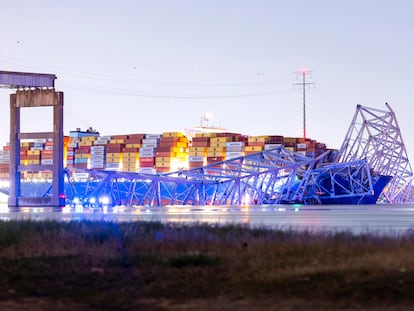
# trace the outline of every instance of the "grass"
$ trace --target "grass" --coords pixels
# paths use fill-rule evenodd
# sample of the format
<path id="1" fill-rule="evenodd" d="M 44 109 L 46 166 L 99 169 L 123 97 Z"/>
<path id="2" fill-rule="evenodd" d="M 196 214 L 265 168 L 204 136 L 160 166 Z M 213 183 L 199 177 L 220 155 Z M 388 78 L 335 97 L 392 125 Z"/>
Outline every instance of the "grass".
<path id="1" fill-rule="evenodd" d="M 414 303 L 414 232 L 389 237 L 370 234 L 354 235 L 348 232 L 328 232 L 320 233 L 250 228 L 243 225 L 163 224 L 156 222 L 141 222 L 119 223 L 83 221 L 62 222 L 52 221 L 2 221 L 0 225 L 0 302 L 22 301 L 34 299 L 58 303 L 64 301 L 69 309 L 74 309 L 71 304 L 75 303 L 87 309 L 106 310 L 228 310 L 266 310 L 277 306 L 277 310 L 410 310 Z"/>

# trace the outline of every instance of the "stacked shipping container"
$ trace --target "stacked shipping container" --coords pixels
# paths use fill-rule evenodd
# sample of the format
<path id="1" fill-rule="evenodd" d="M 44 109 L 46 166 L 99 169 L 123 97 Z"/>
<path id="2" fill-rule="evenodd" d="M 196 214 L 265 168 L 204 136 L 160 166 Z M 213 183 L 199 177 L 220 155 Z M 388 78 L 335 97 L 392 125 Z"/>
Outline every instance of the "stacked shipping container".
<path id="1" fill-rule="evenodd" d="M 276 135 L 258 136 L 247 136 L 236 133 L 197 133 L 191 140 L 180 132 L 165 132 L 161 134 L 136 134 L 105 136 L 101 136 L 97 133 L 83 132 L 75 132 L 75 135 L 65 138 L 64 154 L 64 166 L 86 169 L 101 169 L 130 172 L 137 172 L 150 174 L 174 171 L 184 168 L 194 168 L 267 150 L 281 146 L 300 153 L 309 157 L 316 157 L 326 150 L 325 144 L 319 143 L 314 140 L 292 137 L 285 137 Z M 20 149 L 20 165 L 32 164 L 53 165 L 53 142 L 38 139 L 30 142 L 22 141 Z M 0 153 L 0 178 L 8 179 L 9 161 L 8 145 Z M 47 178 L 51 176 L 51 172 L 26 172 L 24 178 Z"/>

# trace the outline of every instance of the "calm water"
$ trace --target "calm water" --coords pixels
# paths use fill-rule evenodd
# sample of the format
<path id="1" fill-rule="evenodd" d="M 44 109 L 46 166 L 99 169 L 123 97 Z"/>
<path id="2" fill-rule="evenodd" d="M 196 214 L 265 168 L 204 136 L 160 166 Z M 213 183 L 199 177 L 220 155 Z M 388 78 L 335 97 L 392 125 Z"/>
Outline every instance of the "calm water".
<path id="1" fill-rule="evenodd" d="M 126 221 L 153 221 L 187 223 L 195 223 L 199 222 L 217 224 L 237 223 L 252 226 L 268 227 L 282 229 L 321 231 L 350 231 L 354 233 L 370 232 L 390 235 L 403 233 L 414 228 L 414 204 L 406 205 L 375 205 L 371 206 L 349 205 L 313 206 L 305 205 L 275 205 L 253 206 L 230 206 L 214 207 L 210 206 L 198 207 L 179 206 L 163 207 L 145 207 L 139 206 L 132 208 L 118 207 L 96 211 L 85 208 L 66 208 L 61 212 L 54 212 L 49 209 L 40 207 L 36 208 L 21 208 L 21 212 L 9 212 L 6 203 L 0 203 L 0 220 L 23 219 L 41 220 L 54 219 L 63 221 L 78 220 L 100 220 L 121 222 Z"/>

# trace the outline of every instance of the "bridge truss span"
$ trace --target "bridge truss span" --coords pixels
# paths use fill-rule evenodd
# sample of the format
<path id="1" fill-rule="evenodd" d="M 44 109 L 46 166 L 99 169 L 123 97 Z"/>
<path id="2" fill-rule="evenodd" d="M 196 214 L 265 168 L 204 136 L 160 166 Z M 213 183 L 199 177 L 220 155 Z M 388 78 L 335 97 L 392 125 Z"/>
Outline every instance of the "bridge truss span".
<path id="1" fill-rule="evenodd" d="M 374 204 L 378 199 L 390 203 L 406 203 L 414 201 L 413 174 L 399 127 L 393 111 L 387 103 L 388 110 L 375 109 L 362 106 L 358 106 L 351 124 L 340 150 L 329 150 L 315 159 L 281 146 L 277 148 L 200 167 L 163 174 L 145 174 L 98 170 L 84 170 L 74 169 L 66 171 L 65 193 L 67 202 L 91 206 L 103 204 L 133 206 L 167 206 L 171 205 L 212 206 L 278 204 L 288 203 L 317 204 Z"/>

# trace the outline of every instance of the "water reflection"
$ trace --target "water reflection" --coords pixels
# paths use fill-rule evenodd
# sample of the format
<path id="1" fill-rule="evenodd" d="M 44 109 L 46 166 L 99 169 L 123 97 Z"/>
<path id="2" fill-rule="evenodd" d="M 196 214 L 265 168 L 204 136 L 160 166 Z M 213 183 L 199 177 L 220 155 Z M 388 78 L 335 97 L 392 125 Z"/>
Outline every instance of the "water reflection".
<path id="1" fill-rule="evenodd" d="M 6 203 L 0 204 L 0 220 L 6 221 L 12 219 L 29 219 L 36 220 L 55 219 L 61 221 L 99 220 L 120 222 L 129 221 L 152 221 L 186 223 L 235 224 L 244 224 L 254 227 L 265 227 L 283 229 L 320 231 L 348 231 L 356 233 L 366 232 L 401 233 L 414 227 L 414 205 L 335 206 L 272 205 L 258 206 L 169 206 L 160 207 L 140 206 L 129 207 L 123 206 L 97 208 L 78 206 L 68 206 L 61 208 L 58 213 L 55 209 L 48 207 L 22 207 L 19 212 L 9 210 Z"/>

